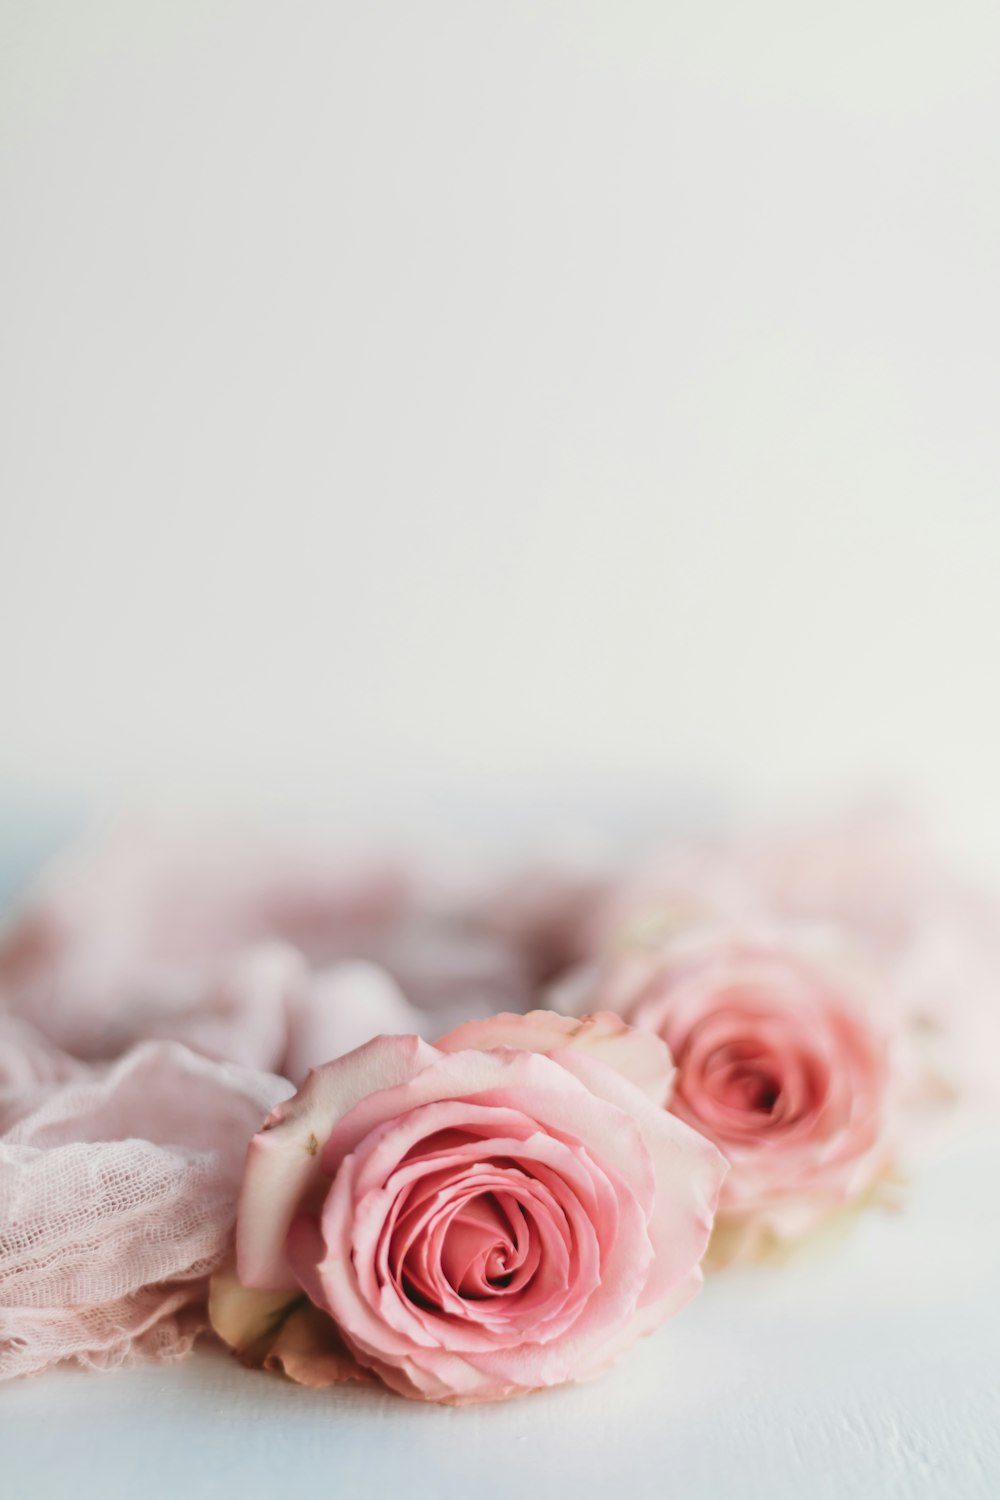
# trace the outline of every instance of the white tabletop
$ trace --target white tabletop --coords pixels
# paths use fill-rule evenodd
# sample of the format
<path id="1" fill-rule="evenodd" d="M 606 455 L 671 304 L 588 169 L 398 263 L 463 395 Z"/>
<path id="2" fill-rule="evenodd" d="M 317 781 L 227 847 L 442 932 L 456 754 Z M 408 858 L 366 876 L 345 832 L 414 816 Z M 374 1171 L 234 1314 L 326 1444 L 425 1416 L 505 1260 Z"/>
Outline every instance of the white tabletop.
<path id="1" fill-rule="evenodd" d="M 849 1240 L 819 1257 L 781 1269 L 732 1270 L 712 1280 L 684 1313 L 601 1380 L 496 1406 L 455 1409 L 426 1407 L 365 1390 L 305 1391 L 274 1377 L 244 1371 L 221 1351 L 206 1346 L 183 1363 L 98 1375 L 67 1368 L 10 1385 L 0 1395 L 4 1495 L 17 1500 L 199 1500 L 229 1496 L 255 1500 L 405 1496 L 443 1500 L 607 1495 L 678 1500 L 847 1500 L 996 1500 L 1000 1485 L 1000 1140 L 965 1142 L 925 1168 L 910 1188 L 902 1215 L 870 1214 Z"/>

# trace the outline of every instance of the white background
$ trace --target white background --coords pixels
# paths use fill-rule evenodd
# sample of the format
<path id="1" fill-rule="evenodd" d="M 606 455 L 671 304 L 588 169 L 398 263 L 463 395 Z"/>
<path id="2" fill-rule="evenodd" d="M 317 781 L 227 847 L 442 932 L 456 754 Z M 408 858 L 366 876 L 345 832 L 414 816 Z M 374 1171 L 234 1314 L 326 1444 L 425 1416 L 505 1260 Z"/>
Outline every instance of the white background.
<path id="1" fill-rule="evenodd" d="M 383 782 L 505 788 L 588 776 L 617 785 L 696 781 L 760 799 L 814 798 L 868 784 L 913 792 L 965 840 L 998 855 L 1000 472 L 1000 11 L 988 2 L 717 0 L 333 3 L 329 0 L 3 0 L 0 4 L 0 313 L 4 441 L 0 477 L 0 783 L 42 806 L 50 796 L 348 800 Z"/>

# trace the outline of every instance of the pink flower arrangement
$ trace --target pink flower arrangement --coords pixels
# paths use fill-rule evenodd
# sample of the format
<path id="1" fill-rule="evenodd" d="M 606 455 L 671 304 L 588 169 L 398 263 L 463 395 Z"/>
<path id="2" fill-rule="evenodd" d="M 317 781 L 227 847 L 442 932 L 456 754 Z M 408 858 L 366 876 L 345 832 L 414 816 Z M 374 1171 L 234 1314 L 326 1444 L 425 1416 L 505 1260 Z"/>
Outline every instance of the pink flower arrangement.
<path id="1" fill-rule="evenodd" d="M 493 1400 L 597 1375 L 693 1297 L 705 1266 L 770 1257 L 844 1225 L 877 1201 L 956 1107 L 992 1106 L 1000 1035 L 1000 926 L 992 899 L 956 880 L 909 822 L 879 815 L 797 833 L 679 845 L 654 864 L 600 876 L 538 868 L 458 884 L 283 841 L 196 839 L 141 827 L 58 863 L 28 895 L 0 935 L 0 1377 L 35 1372 L 66 1358 L 95 1368 L 184 1354 L 209 1327 L 246 1362 L 311 1386 L 372 1381 L 412 1399 L 460 1404 Z"/>

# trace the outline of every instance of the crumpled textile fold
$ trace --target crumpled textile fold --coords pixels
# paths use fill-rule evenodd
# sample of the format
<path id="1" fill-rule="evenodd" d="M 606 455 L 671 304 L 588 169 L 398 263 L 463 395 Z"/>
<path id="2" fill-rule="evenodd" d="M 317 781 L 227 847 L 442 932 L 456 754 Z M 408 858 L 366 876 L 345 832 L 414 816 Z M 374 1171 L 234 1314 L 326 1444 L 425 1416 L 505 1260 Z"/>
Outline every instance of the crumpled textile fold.
<path id="1" fill-rule="evenodd" d="M 182 1041 L 208 1056 L 283 1074 L 298 1084 L 309 1067 L 324 1063 L 380 1031 L 434 1035 L 471 1016 L 527 1007 L 532 991 L 531 962 L 522 936 L 493 930 L 485 915 L 436 899 L 397 864 L 367 862 L 350 865 L 321 843 L 225 829 L 214 831 L 146 819 L 124 824 L 105 837 L 70 850 L 43 873 L 0 936 L 0 1010 L 28 1021 L 54 1045 L 75 1057 L 93 1061 L 118 1057 L 138 1041 L 156 1037 Z"/>
<path id="2" fill-rule="evenodd" d="M 4 1025 L 0 1043 L 0 1378 L 33 1373 L 65 1358 L 98 1368 L 183 1355 L 205 1324 L 204 1307 L 208 1276 L 220 1263 L 231 1228 L 248 1139 L 272 1107 L 293 1091 L 283 1078 L 208 1060 L 175 1042 L 142 1042 L 113 1064 L 87 1065 L 48 1049 L 21 1024 L 10 1030 Z"/>

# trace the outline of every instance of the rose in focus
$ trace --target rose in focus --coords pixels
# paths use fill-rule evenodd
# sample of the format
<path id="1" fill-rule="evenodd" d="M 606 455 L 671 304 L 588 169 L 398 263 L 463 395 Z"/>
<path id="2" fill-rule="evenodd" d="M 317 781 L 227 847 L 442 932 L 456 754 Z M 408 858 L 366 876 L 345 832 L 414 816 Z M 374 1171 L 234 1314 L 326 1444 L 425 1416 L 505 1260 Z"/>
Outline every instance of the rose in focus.
<path id="1" fill-rule="evenodd" d="M 607 1014 L 576 1021 L 544 1011 L 468 1023 L 432 1046 L 414 1037 L 380 1037 L 313 1072 L 296 1096 L 276 1108 L 251 1143 L 238 1211 L 235 1268 L 214 1279 L 209 1311 L 216 1331 L 248 1362 L 275 1367 L 308 1385 L 375 1377 L 409 1398 L 459 1403 L 496 1399 L 596 1375 L 688 1301 L 695 1291 L 726 1163 L 711 1143 L 663 1108 L 672 1079 L 670 1055 L 660 1039 Z"/>
<path id="2" fill-rule="evenodd" d="M 766 1254 L 840 1218 L 844 1209 L 867 1201 L 892 1168 L 889 1044 L 884 1028 L 887 1014 L 859 974 L 806 947 L 801 935 L 702 927 L 653 946 L 624 951 L 574 987 L 576 1005 L 600 1004 L 664 1039 L 678 1068 L 669 1110 L 716 1143 L 732 1167 L 721 1194 L 711 1258 L 714 1263 Z"/>

